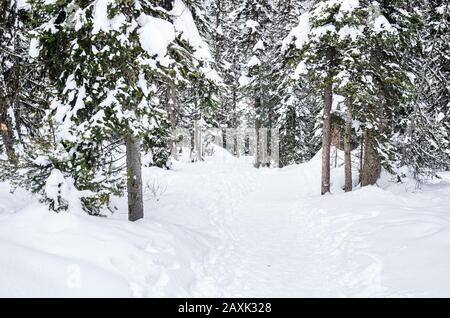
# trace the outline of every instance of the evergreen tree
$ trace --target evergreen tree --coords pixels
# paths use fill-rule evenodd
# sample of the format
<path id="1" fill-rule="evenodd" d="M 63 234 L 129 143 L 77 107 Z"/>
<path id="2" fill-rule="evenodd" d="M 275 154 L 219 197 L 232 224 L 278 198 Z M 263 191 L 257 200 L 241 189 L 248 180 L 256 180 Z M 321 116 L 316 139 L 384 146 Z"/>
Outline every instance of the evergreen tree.
<path id="1" fill-rule="evenodd" d="M 173 60 L 172 75 L 166 79 L 165 91 L 161 101 L 166 105 L 169 115 L 170 124 L 172 128 L 187 128 L 193 132 L 194 122 L 201 121 L 206 123 L 210 126 L 217 126 L 214 114 L 217 109 L 222 80 L 217 71 L 209 45 L 206 39 L 211 39 L 213 32 L 211 22 L 207 19 L 199 1 L 189 1 L 185 3 L 180 0 L 176 0 L 172 2 L 163 2 L 164 8 L 170 12 L 170 19 L 175 28 L 176 36 L 174 44 L 169 51 L 169 55 Z M 171 151 L 173 155 L 177 156 L 175 144 L 177 136 L 173 136 Z M 201 159 L 200 153 L 196 158 Z"/>
<path id="2" fill-rule="evenodd" d="M 409 83 L 407 73 L 402 65 L 402 58 L 399 53 L 403 35 L 402 28 L 408 20 L 399 3 L 394 6 L 389 3 L 361 3 L 357 1 L 321 1 L 300 17 L 300 24 L 290 33 L 285 42 L 285 46 L 291 45 L 291 52 L 287 56 L 297 56 L 297 65 L 293 77 L 306 76 L 311 85 L 324 93 L 323 154 L 322 193 L 329 192 L 329 173 L 332 113 L 334 118 L 345 118 L 349 121 L 355 117 L 360 135 L 364 130 L 364 163 L 360 181 L 362 185 L 374 184 L 379 177 L 382 162 L 386 168 L 391 168 L 396 162 L 393 139 L 395 124 L 399 117 L 401 105 L 408 99 Z M 338 109 L 332 109 L 333 97 L 336 92 L 345 95 L 352 106 L 352 114 L 339 114 Z M 343 126 L 344 121 L 338 120 L 337 124 Z"/>
<path id="3" fill-rule="evenodd" d="M 448 30 L 450 26 L 450 5 L 439 1 L 432 1 L 424 0 L 419 2 L 420 6 L 416 4 L 408 11 L 413 13 L 419 11 L 420 17 L 415 36 L 410 36 L 405 39 L 407 42 L 404 49 L 404 57 L 408 62 L 408 67 L 415 86 L 413 97 L 405 106 L 405 117 L 403 121 L 406 128 L 402 137 L 398 138 L 399 152 L 402 156 L 401 164 L 409 167 L 416 179 L 420 180 L 435 176 L 436 171 L 449 168 L 450 156 L 449 146 L 450 116 L 450 95 L 447 83 L 450 75 L 450 49 L 448 45 L 450 38 Z"/>
<path id="4" fill-rule="evenodd" d="M 279 1 L 277 4 L 276 27 L 277 25 L 276 37 L 281 39 L 276 45 L 276 55 L 272 73 L 273 90 L 272 94 L 276 110 L 277 124 L 280 128 L 280 165 L 283 166 L 308 161 L 316 154 L 320 147 L 320 140 L 318 140 L 317 127 L 320 108 L 320 99 L 311 88 L 307 80 L 304 81 L 299 75 L 294 73 L 296 66 L 296 57 L 293 51 L 288 50 L 289 39 L 286 41 L 280 41 L 288 35 L 290 31 L 298 22 L 298 17 L 311 7 L 310 1 L 291 1 Z"/>
<path id="5" fill-rule="evenodd" d="M 35 30 L 35 37 L 39 39 L 40 51 L 39 56 L 43 59 L 55 51 L 59 52 L 52 60 L 52 76 L 54 81 L 49 119 L 55 125 L 55 151 L 47 158 L 53 170 L 49 178 L 57 183 L 58 187 L 67 182 L 75 188 L 85 210 L 93 214 L 100 214 L 102 206 L 109 206 L 111 196 L 121 194 L 124 189 L 128 188 L 129 218 L 133 221 L 143 217 L 140 149 L 142 140 L 163 138 L 168 135 L 165 110 L 161 109 L 155 97 L 158 81 L 166 76 L 171 63 L 167 55 L 167 46 L 173 41 L 175 36 L 172 24 L 168 22 L 164 12 L 156 10 L 150 1 L 137 1 L 133 3 L 126 1 L 69 1 L 53 3 L 39 0 L 30 2 L 37 16 L 46 17 Z M 50 195 L 48 180 L 42 189 L 54 210 L 67 208 L 68 199 Z M 64 177 L 58 180 L 55 176 Z"/>
<path id="6" fill-rule="evenodd" d="M 37 128 L 42 117 L 45 106 L 43 102 L 42 89 L 46 82 L 40 66 L 32 62 L 28 56 L 29 44 L 27 33 L 32 24 L 26 6 L 20 6 L 16 0 L 3 1 L 0 10 L 0 41 L 2 45 L 0 49 L 0 127 L 3 143 L 3 147 L 13 167 L 19 157 L 31 143 L 26 142 L 37 133 Z"/>
<path id="7" fill-rule="evenodd" d="M 242 65 L 241 76 L 239 79 L 242 91 L 247 103 L 252 104 L 253 108 L 247 114 L 253 117 L 256 134 L 255 167 L 260 167 L 263 162 L 262 138 L 260 129 L 264 127 L 264 122 L 270 124 L 272 115 L 270 106 L 269 81 L 270 50 L 272 46 L 271 39 L 269 35 L 270 26 L 272 25 L 273 7 L 269 1 L 245 0 L 239 7 L 235 14 L 235 23 L 238 23 L 242 29 L 238 44 L 242 49 L 244 56 L 244 65 Z"/>

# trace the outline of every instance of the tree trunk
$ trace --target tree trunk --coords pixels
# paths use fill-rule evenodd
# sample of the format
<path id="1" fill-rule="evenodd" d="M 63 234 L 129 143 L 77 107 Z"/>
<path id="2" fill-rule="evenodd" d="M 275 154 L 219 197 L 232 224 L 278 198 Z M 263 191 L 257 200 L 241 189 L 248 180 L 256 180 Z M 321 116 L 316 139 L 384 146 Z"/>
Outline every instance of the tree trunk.
<path id="1" fill-rule="evenodd" d="M 372 134 L 371 130 L 366 130 L 365 134 L 364 147 L 364 151 L 363 168 L 361 174 L 361 186 L 374 185 L 380 176 L 381 170 L 381 161 L 376 149 L 376 143 Z"/>
<path id="2" fill-rule="evenodd" d="M 359 163 L 359 184 L 361 184 L 361 180 L 363 168 L 363 164 L 364 146 L 364 139 L 365 133 L 363 130 L 360 139 L 360 146 Z"/>
<path id="3" fill-rule="evenodd" d="M 139 139 L 133 136 L 129 136 L 125 137 L 126 149 L 127 177 L 128 207 L 128 217 L 129 221 L 135 221 L 143 218 L 143 197 L 142 174 L 141 160 L 140 143 Z"/>
<path id="4" fill-rule="evenodd" d="M 5 151 L 9 161 L 13 163 L 16 161 L 16 157 L 14 149 L 14 134 L 11 119 L 8 114 L 6 105 L 2 103 L 0 106 L 0 133 L 1 133 Z"/>
<path id="5" fill-rule="evenodd" d="M 322 157 L 322 171 L 321 194 L 323 195 L 330 192 L 330 159 L 331 137 L 331 119 L 332 97 L 332 83 L 328 83 L 325 89 L 324 98 L 323 130 L 323 139 L 322 146 L 323 144 Z"/>
<path id="6" fill-rule="evenodd" d="M 254 104 L 255 110 L 255 123 L 256 137 L 255 144 L 256 142 L 255 149 L 256 147 L 255 156 L 255 161 L 254 165 L 257 169 L 261 166 L 262 162 L 262 158 L 261 139 L 260 133 L 261 125 L 261 101 L 260 97 L 256 97 L 255 100 Z"/>
<path id="7" fill-rule="evenodd" d="M 172 79 L 169 79 L 167 85 L 167 103 L 169 119 L 170 124 L 173 131 L 175 131 L 177 123 L 177 103 L 175 83 Z M 171 140 L 170 143 L 170 148 L 171 154 L 176 160 L 178 157 L 176 140 Z"/>
<path id="8" fill-rule="evenodd" d="M 340 148 L 340 131 L 337 124 L 335 125 L 332 125 L 332 127 L 334 126 L 334 128 L 332 128 L 331 140 L 331 146 L 335 148 L 335 154 L 334 163 L 334 167 L 337 168 L 338 162 L 338 151 Z"/>
<path id="9" fill-rule="evenodd" d="M 345 184 L 344 189 L 346 193 L 352 191 L 352 173 L 351 150 L 351 141 L 352 119 L 352 98 L 348 96 L 347 101 L 347 112 L 345 129 L 344 138 L 344 153 L 345 160 L 344 158 L 345 164 Z"/>
<path id="10" fill-rule="evenodd" d="M 328 75 L 325 81 L 324 94 L 323 128 L 322 153 L 322 171 L 321 190 L 321 194 L 323 195 L 330 192 L 330 160 L 331 138 L 331 112 L 333 100 L 333 70 L 335 62 L 335 49 L 332 47 L 328 48 L 326 55 L 329 65 Z"/>

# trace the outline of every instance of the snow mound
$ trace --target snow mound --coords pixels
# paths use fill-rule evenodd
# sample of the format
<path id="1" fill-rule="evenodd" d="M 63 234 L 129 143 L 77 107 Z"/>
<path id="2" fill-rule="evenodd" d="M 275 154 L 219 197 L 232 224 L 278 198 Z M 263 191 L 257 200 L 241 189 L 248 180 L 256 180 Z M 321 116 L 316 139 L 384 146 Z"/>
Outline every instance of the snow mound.
<path id="1" fill-rule="evenodd" d="M 173 25 L 169 22 L 162 19 L 142 14 L 138 20 L 139 25 L 142 27 L 138 30 L 140 42 L 143 49 L 147 51 L 151 56 L 156 55 L 160 59 L 164 58 L 167 53 L 167 48 L 170 43 L 175 40 L 175 31 Z"/>

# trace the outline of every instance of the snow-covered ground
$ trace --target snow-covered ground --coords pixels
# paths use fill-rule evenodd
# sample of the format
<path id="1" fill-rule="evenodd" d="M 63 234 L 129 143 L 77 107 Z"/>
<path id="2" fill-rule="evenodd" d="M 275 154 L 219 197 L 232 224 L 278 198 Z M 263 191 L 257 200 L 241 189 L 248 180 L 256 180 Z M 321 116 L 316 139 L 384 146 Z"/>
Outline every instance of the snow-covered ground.
<path id="1" fill-rule="evenodd" d="M 145 167 L 144 176 L 146 187 L 146 219 L 133 223 L 126 221 L 126 203 L 124 199 L 118 200 L 119 211 L 108 218 L 91 217 L 75 212 L 51 213 L 30 194 L 20 190 L 10 195 L 7 184 L 0 184 L 0 296 L 118 297 L 200 297 L 222 296 L 227 297 L 351 297 L 450 296 L 450 173 L 442 174 L 442 180 L 416 189 L 413 183 L 393 184 L 384 176 L 377 187 L 369 187 L 346 194 L 340 189 L 343 183 L 343 167 L 333 169 L 333 194 L 320 197 L 320 153 L 310 163 L 278 169 L 254 169 L 247 158 L 235 159 L 223 151 L 217 151 L 216 155 L 201 163 L 176 163 L 171 171 Z"/>

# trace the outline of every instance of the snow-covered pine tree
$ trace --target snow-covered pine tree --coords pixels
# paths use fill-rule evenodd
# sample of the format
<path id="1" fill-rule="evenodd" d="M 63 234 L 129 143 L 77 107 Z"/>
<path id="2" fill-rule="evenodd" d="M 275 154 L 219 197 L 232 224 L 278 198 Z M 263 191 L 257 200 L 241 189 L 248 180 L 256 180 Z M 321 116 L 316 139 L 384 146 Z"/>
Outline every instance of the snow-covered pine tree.
<path id="1" fill-rule="evenodd" d="M 174 26 L 176 37 L 174 42 L 169 49 L 169 55 L 173 61 L 171 76 L 167 77 L 163 95 L 161 101 L 166 105 L 169 115 L 170 124 L 172 128 L 186 128 L 193 131 L 195 121 L 201 121 L 210 126 L 216 126 L 214 115 L 217 110 L 222 79 L 217 71 L 209 45 L 206 39 L 211 39 L 214 31 L 209 20 L 201 6 L 199 1 L 189 1 L 175 0 L 173 1 L 162 1 L 161 5 L 169 14 L 170 20 Z M 171 151 L 176 158 L 175 143 L 177 136 L 173 136 Z M 194 159 L 201 159 L 196 154 Z"/>
<path id="2" fill-rule="evenodd" d="M 242 50 L 244 57 L 244 65 L 242 65 L 241 76 L 239 80 L 244 98 L 249 105 L 252 105 L 251 112 L 249 108 L 249 115 L 253 117 L 256 134 L 255 167 L 260 167 L 263 162 L 260 131 L 264 126 L 270 126 L 272 112 L 269 106 L 270 92 L 269 82 L 270 84 L 270 63 L 272 43 L 269 34 L 270 26 L 272 25 L 273 9 L 271 1 L 265 0 L 260 1 L 254 0 L 246 0 L 239 5 L 235 14 L 235 23 L 238 24 L 241 31 L 238 44 Z"/>
<path id="3" fill-rule="evenodd" d="M 12 85 L 11 80 L 16 81 L 14 74 L 17 58 L 21 57 L 17 51 L 16 44 L 17 33 L 19 30 L 17 23 L 17 5 L 15 1 L 3 1 L 0 7 L 0 43 L 2 43 L 0 54 L 0 130 L 3 143 L 2 152 L 5 152 L 7 159 L 14 162 L 16 158 L 14 147 L 14 135 L 13 120 L 12 116 L 13 112 L 11 91 L 12 87 L 18 85 Z"/>
<path id="4" fill-rule="evenodd" d="M 324 93 L 323 132 L 322 193 L 329 192 L 330 179 L 329 174 L 332 113 L 349 120 L 349 116 L 341 115 L 332 107 L 334 93 L 340 93 L 350 97 L 354 116 L 360 128 L 364 130 L 365 139 L 364 146 L 364 163 L 361 178 L 362 185 L 374 184 L 380 176 L 382 162 L 386 168 L 391 168 L 396 161 L 393 140 L 395 123 L 402 104 L 407 98 L 409 80 L 405 70 L 401 65 L 401 57 L 398 53 L 401 44 L 402 26 L 398 21 L 406 21 L 399 2 L 396 6 L 382 3 L 363 3 L 359 1 L 345 1 L 321 1 L 300 17 L 300 23 L 285 40 L 284 46 L 290 46 L 287 55 L 297 61 L 297 67 L 294 72 L 294 77 L 306 76 L 314 89 Z M 341 121 L 341 125 L 346 121 Z"/>
<path id="5" fill-rule="evenodd" d="M 6 169 L 13 169 L 18 159 L 31 144 L 28 139 L 37 134 L 37 128 L 40 123 L 45 105 L 42 98 L 42 89 L 45 82 L 40 66 L 31 61 L 28 54 L 29 48 L 29 42 L 27 36 L 27 31 L 31 26 L 28 7 L 25 3 L 14 0 L 2 1 L 0 8 L 0 41 L 1 45 L 0 50 L 0 130 L 3 142 L 3 149 L 10 161 L 8 168 L 8 163 L 2 162 Z"/>
<path id="6" fill-rule="evenodd" d="M 72 188 L 71 196 L 79 197 L 85 210 L 92 214 L 100 214 L 104 205 L 109 207 L 111 195 L 119 195 L 128 188 L 129 219 L 133 221 L 143 217 L 141 169 L 141 142 L 150 136 L 159 138 L 168 135 L 165 110 L 161 109 L 155 96 L 159 81 L 167 76 L 172 62 L 167 55 L 167 47 L 175 38 L 175 31 L 165 12 L 153 6 L 153 2 L 144 0 L 126 1 L 99 0 L 95 1 L 52 1 L 30 0 L 35 16 L 44 17 L 34 31 L 35 38 L 39 40 L 39 56 L 42 60 L 53 53 L 51 71 L 53 79 L 51 109 L 48 116 L 54 126 L 55 149 L 46 158 L 52 169 L 46 183 L 40 189 L 54 210 L 67 208 L 71 198 L 64 198 L 60 188 Z"/>
<path id="7" fill-rule="evenodd" d="M 343 1 L 321 1 L 313 6 L 299 17 L 299 24 L 289 34 L 284 42 L 285 50 L 293 50 L 293 53 L 286 53 L 290 56 L 296 57 L 297 65 L 293 75 L 294 77 L 307 76 L 310 83 L 317 92 L 323 94 L 322 163 L 322 172 L 321 193 L 324 194 L 330 192 L 330 157 L 331 135 L 331 115 L 333 100 L 333 87 L 340 57 L 338 31 L 340 27 L 340 20 L 350 11 L 354 9 L 354 2 L 349 2 L 349 6 L 343 6 Z"/>
<path id="8" fill-rule="evenodd" d="M 412 18 L 405 9 L 408 5 L 407 1 L 382 1 L 369 4 L 365 9 L 367 13 L 367 27 L 365 33 L 366 38 L 364 50 L 367 54 L 367 64 L 365 65 L 366 79 L 365 107 L 359 112 L 355 111 L 356 119 L 360 122 L 364 132 L 364 148 L 363 165 L 360 180 L 362 186 L 375 184 L 379 177 L 382 166 L 392 172 L 398 162 L 398 153 L 395 142 L 396 131 L 398 133 L 402 107 L 411 97 L 412 88 L 403 56 L 405 38 L 412 36 L 414 30 L 411 26 Z"/>
<path id="9" fill-rule="evenodd" d="M 224 88 L 220 97 L 220 106 L 217 110 L 216 116 L 218 123 L 221 128 L 236 128 L 243 123 L 243 118 L 242 95 L 239 82 L 245 58 L 244 48 L 241 44 L 242 23 L 237 16 L 240 3 L 229 0 L 215 0 L 210 8 L 211 16 L 215 17 L 215 22 L 216 35 L 213 46 L 215 60 L 224 83 Z"/>
<path id="10" fill-rule="evenodd" d="M 311 88 L 307 80 L 294 74 L 296 63 L 296 56 L 289 56 L 294 52 L 287 50 L 289 41 L 282 41 L 298 23 L 299 16 L 311 7 L 311 1 L 297 0 L 277 1 L 274 27 L 277 29 L 273 36 L 280 41 L 276 44 L 275 58 L 272 67 L 272 98 L 276 113 L 276 121 L 280 129 L 280 166 L 308 161 L 316 154 L 320 147 L 320 141 L 316 132 L 320 107 L 320 99 Z"/>
<path id="11" fill-rule="evenodd" d="M 0 11 L 0 40 L 1 44 L 0 53 L 0 125 L 5 154 L 0 156 L 0 180 L 7 180 L 13 188 L 22 187 L 32 189 L 38 181 L 44 170 L 35 160 L 40 148 L 47 148 L 49 145 L 48 141 L 51 135 L 43 120 L 47 106 L 44 96 L 45 86 L 48 82 L 42 67 L 34 61 L 31 60 L 29 55 L 30 47 L 28 32 L 32 26 L 29 10 L 29 5 L 22 1 L 3 1 Z"/>
<path id="12" fill-rule="evenodd" d="M 450 164 L 449 136 L 450 128 L 450 91 L 448 85 L 448 79 L 450 75 L 450 48 L 448 44 L 450 40 L 450 35 L 448 31 L 450 27 L 450 4 L 440 1 L 423 0 L 415 2 L 409 12 L 420 16 L 418 31 L 415 35 L 406 38 L 407 42 L 404 51 L 405 59 L 409 61 L 409 67 L 415 88 L 413 97 L 405 107 L 406 118 L 404 120 L 405 129 L 399 140 L 399 153 L 401 153 L 401 164 L 408 166 L 417 180 L 436 176 L 436 171 L 449 168 Z"/>

